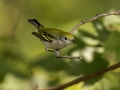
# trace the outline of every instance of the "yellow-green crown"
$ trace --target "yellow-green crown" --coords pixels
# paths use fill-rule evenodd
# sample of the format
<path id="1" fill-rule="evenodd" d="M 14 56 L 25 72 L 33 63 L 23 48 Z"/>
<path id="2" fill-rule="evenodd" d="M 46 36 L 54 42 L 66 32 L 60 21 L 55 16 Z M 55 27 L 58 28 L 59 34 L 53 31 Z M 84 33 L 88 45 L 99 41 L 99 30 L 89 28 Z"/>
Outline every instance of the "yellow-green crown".
<path id="1" fill-rule="evenodd" d="M 73 39 L 74 39 L 73 35 L 67 32 L 63 32 L 62 35 L 72 40 Z"/>

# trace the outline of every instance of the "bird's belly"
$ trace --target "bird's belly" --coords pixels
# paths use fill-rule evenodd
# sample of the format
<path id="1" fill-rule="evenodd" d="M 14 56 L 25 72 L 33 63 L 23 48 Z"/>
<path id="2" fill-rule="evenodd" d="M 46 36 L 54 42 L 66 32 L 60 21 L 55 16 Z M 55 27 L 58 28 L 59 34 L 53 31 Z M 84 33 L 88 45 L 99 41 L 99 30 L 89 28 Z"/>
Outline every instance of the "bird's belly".
<path id="1" fill-rule="evenodd" d="M 42 41 L 46 48 L 59 49 L 61 49 L 65 47 L 66 46 L 68 45 L 63 44 L 63 43 L 58 41 L 48 42 Z"/>

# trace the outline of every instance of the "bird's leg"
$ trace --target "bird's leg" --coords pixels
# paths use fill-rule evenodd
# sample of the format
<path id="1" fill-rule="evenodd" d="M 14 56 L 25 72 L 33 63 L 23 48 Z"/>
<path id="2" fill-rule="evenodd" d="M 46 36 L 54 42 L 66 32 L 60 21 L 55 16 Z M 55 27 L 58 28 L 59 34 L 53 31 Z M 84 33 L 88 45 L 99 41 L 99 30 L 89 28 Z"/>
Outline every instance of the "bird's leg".
<path id="1" fill-rule="evenodd" d="M 60 50 L 61 49 L 55 49 L 54 51 L 56 58 L 60 56 L 59 54 Z"/>
<path id="2" fill-rule="evenodd" d="M 59 59 L 60 54 L 59 56 L 60 49 L 51 50 L 47 48 L 44 49 L 49 52 L 54 52 L 54 53 L 57 59 L 57 56 Z"/>
<path id="3" fill-rule="evenodd" d="M 55 56 L 57 59 L 62 58 L 75 59 L 82 59 L 82 57 L 78 56 L 72 56 L 60 55 L 59 51 L 60 53 L 60 49 L 50 50 L 47 48 L 44 49 L 49 52 L 54 52 Z"/>
<path id="4" fill-rule="evenodd" d="M 54 52 L 54 50 L 50 50 L 47 48 L 44 49 L 49 52 Z"/>

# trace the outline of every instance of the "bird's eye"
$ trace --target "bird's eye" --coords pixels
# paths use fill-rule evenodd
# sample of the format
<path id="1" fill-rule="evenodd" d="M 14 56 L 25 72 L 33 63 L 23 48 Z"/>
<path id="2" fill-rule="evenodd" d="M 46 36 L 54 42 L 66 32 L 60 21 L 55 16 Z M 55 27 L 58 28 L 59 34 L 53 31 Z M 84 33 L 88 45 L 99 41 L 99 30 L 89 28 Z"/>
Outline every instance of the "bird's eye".
<path id="1" fill-rule="evenodd" d="M 65 40 L 67 40 L 67 37 L 64 37 Z"/>

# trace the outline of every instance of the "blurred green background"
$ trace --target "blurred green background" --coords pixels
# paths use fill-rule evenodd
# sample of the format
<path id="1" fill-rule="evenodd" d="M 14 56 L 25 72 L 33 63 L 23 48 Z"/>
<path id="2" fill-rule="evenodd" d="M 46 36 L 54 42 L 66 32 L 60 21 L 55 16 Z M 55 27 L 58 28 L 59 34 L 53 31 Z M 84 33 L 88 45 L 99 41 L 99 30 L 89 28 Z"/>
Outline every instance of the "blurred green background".
<path id="1" fill-rule="evenodd" d="M 93 17 L 95 14 L 120 9 L 119 0 L 89 0 L 91 1 L 85 0 L 51 0 L 53 1 L 47 0 L 0 0 L 0 90 L 33 90 L 37 82 L 39 87 L 44 88 L 52 86 L 59 85 L 72 80 L 80 76 L 89 74 L 109 66 L 114 64 L 120 61 L 120 19 L 119 15 L 117 16 L 110 16 L 98 19 L 96 21 L 88 23 L 82 26 L 77 30 L 74 33 L 76 43 L 69 46 L 61 50 L 62 55 L 73 55 L 75 56 L 80 55 L 84 58 L 82 60 L 56 59 L 53 53 L 46 52 L 43 45 L 40 40 L 31 34 L 35 29 L 32 25 L 29 24 L 27 20 L 30 18 L 35 18 L 39 20 L 45 27 L 49 27 L 56 28 L 69 32 L 79 21 Z M 108 72 L 103 75 L 90 80 L 86 82 L 79 83 L 70 87 L 69 87 L 64 90 L 120 90 L 120 68 L 115 70 Z"/>

